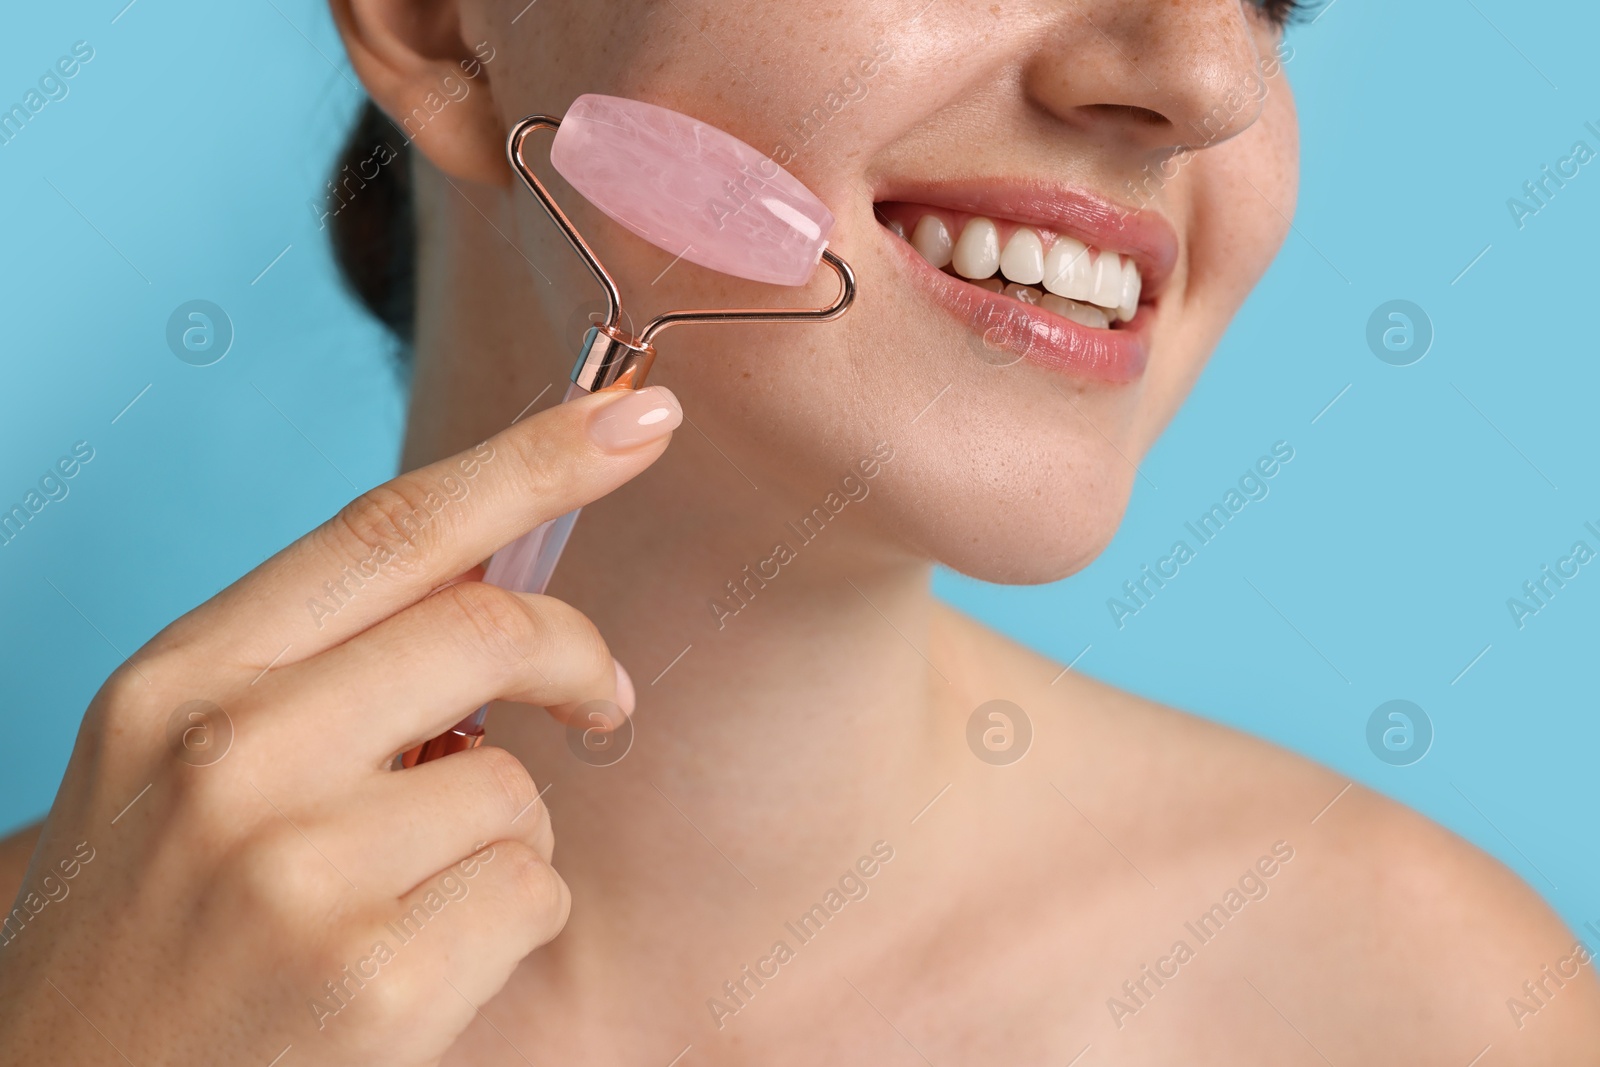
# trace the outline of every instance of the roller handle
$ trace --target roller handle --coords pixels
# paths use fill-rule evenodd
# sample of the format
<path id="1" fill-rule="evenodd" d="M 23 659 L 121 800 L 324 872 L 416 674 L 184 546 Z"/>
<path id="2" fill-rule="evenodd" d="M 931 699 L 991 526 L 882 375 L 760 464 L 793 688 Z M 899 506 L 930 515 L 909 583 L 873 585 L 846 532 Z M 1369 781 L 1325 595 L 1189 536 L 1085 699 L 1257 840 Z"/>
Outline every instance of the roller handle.
<path id="1" fill-rule="evenodd" d="M 543 523 L 494 553 L 486 570 L 485 582 L 512 591 L 542 594 L 547 587 L 582 508 Z M 476 747 L 483 741 L 485 720 L 489 705 L 485 704 L 449 730 L 403 753 L 400 760 L 403 767 L 410 767 L 460 751 Z M 569 385 L 562 403 L 590 393 L 576 382 Z"/>

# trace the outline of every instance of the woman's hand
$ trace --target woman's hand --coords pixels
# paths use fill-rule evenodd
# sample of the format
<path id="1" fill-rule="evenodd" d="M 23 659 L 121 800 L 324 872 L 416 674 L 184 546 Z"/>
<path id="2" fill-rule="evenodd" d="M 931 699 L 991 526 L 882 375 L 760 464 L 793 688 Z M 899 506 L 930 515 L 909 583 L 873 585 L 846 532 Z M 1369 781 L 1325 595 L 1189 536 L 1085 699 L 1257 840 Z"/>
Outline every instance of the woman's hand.
<path id="1" fill-rule="evenodd" d="M 682 413 L 668 390 L 586 396 L 529 418 L 473 449 L 384 483 L 163 631 L 113 673 L 92 702 L 15 907 L 0 927 L 0 1060 L 10 1063 L 275 1064 L 354 1064 L 412 1065 L 436 1062 L 527 953 L 551 939 L 566 921 L 570 895 L 550 864 L 553 840 L 548 814 L 523 766 L 503 750 L 487 746 L 396 772 L 393 757 L 495 698 L 545 706 L 566 720 L 587 700 L 612 700 L 631 712 L 632 687 L 589 620 L 559 600 L 498 590 L 479 581 L 481 560 L 530 528 L 608 493 L 660 456 Z"/>

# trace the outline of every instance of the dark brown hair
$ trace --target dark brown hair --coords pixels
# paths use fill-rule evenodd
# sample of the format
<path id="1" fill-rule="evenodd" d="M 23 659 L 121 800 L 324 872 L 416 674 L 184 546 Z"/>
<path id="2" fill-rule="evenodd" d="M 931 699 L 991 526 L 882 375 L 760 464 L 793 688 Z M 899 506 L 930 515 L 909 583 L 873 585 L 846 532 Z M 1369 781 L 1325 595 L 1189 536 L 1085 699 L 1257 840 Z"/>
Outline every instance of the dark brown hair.
<path id="1" fill-rule="evenodd" d="M 359 171 L 359 190 L 328 213 L 332 253 L 346 285 L 370 313 L 383 323 L 400 342 L 400 358 L 408 363 L 414 335 L 416 299 L 416 233 L 412 188 L 410 144 L 399 128 L 370 99 L 365 101 L 334 165 L 332 179 L 335 190 Z M 362 165 L 377 157 L 389 160 L 370 179 Z"/>

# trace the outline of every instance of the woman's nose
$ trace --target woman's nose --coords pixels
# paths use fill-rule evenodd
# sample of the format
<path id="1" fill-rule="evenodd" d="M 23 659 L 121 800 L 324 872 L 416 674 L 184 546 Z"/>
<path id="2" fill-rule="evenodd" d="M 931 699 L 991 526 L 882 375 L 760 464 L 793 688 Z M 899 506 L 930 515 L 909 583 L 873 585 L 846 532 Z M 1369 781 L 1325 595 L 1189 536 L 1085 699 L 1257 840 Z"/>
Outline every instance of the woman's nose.
<path id="1" fill-rule="evenodd" d="M 1144 151 L 1206 148 L 1230 139 L 1251 126 L 1260 115 L 1268 86 L 1257 46 L 1257 32 L 1244 8 L 1247 0 L 1071 0 L 1066 4 L 1048 3 L 1061 10 L 1045 41 L 1025 66 L 1024 85 L 1032 101 L 1061 120 L 1090 134 L 1114 135 L 1119 142 Z"/>

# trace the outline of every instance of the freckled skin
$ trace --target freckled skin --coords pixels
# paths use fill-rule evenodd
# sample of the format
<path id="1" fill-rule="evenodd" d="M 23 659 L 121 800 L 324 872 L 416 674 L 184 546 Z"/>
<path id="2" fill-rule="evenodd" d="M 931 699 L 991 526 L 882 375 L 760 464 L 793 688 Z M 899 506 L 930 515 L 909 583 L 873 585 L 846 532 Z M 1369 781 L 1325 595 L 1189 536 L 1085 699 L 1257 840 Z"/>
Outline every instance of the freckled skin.
<path id="1" fill-rule="evenodd" d="M 1271 747 L 1069 674 L 929 599 L 929 561 L 1003 583 L 1055 581 L 1092 561 L 1121 521 L 1137 463 L 1183 401 L 1220 336 L 1284 240 L 1298 189 L 1298 123 L 1274 28 L 1236 2 L 892 0 L 815 9 L 778 0 L 627 1 L 541 6 L 510 27 L 521 1 L 462 0 L 462 38 L 505 41 L 493 78 L 493 127 L 591 91 L 645 99 L 693 114 L 775 154 L 837 214 L 834 248 L 858 271 L 858 305 L 833 325 L 669 331 L 653 378 L 678 392 L 693 423 L 648 475 L 590 508 L 550 590 L 591 614 L 622 660 L 658 669 L 692 648 L 646 698 L 641 716 L 675 751 L 641 745 L 601 787 L 550 753 L 559 738 L 516 719 L 499 736 L 551 789 L 560 865 L 576 901 L 567 932 L 530 961 L 488 1012 L 507 1035 L 557 1062 L 665 1062 L 688 1042 L 700 1063 L 918 1062 L 885 1016 L 933 1063 L 1067 1062 L 1091 1042 L 1105 1063 L 1279 1062 L 1287 1046 L 1281 1019 L 1243 982 L 1247 977 L 1337 1063 L 1466 1063 L 1491 1041 L 1507 1062 L 1546 1063 L 1594 1038 L 1597 996 L 1592 978 L 1520 1031 L 1511 1028 L 1504 1000 L 1573 941 L 1543 904 L 1501 866 L 1437 827 L 1357 787 L 1311 825 L 1345 780 Z M 971 338 L 912 293 L 873 214 L 871 189 L 886 179 L 1042 176 L 1137 207 L 1129 189 L 1187 146 L 1196 151 L 1148 197 L 1180 239 L 1143 378 L 1118 387 L 974 359 Z M 567 370 L 562 328 L 593 290 L 529 197 L 503 183 L 498 144 L 432 146 L 418 174 L 429 242 L 407 463 L 471 441 Z M 670 307 L 800 303 L 802 298 L 678 264 L 567 194 L 562 203 L 614 273 L 637 324 Z M 719 1030 L 706 1004 L 875 837 L 893 838 L 898 856 L 836 940 L 814 946 Z M 895 450 L 869 497 L 719 630 L 702 607 L 881 439 Z M 1298 850 L 1263 902 L 1119 1028 L 1107 1003 L 1278 839 Z M 972 759 L 962 731 L 972 709 L 998 695 L 1029 709 L 1037 734 L 1027 759 L 1001 770 Z M 883 40 L 894 53 L 807 145 L 790 128 Z M 654 790 L 677 781 L 700 828 L 762 888 L 758 901 Z M 451 1063 L 511 1063 L 498 1034 L 469 1030 Z M 438 172 L 449 172 L 519 246 L 488 230 Z M 914 827 L 906 821 L 948 782 L 952 788 Z M 833 281 L 821 277 L 805 298 L 821 304 Z"/>
<path id="2" fill-rule="evenodd" d="M 1051 5 L 935 5 L 907 30 L 921 3 L 863 5 L 818 16 L 798 4 L 715 4 L 691 9 L 692 25 L 670 5 L 629 2 L 538 13 L 540 33 L 515 35 L 507 65 L 492 72 L 499 118 L 509 123 L 532 102 L 561 102 L 587 90 L 641 97 L 695 113 L 766 150 L 788 144 L 798 155 L 788 168 L 830 204 L 840 221 L 835 245 L 865 281 L 858 306 L 838 324 L 806 330 L 725 331 L 664 337 L 659 381 L 689 390 L 726 425 L 716 442 L 739 468 L 756 467 L 797 495 L 851 461 L 866 420 L 909 445 L 946 436 L 963 442 L 955 454 L 913 448 L 902 471 L 904 493 L 885 494 L 878 518 L 883 532 L 978 578 L 1022 582 L 1057 580 L 1086 564 L 1112 536 L 1131 490 L 1132 468 L 1183 399 L 1229 319 L 1277 250 L 1294 203 L 1296 149 L 1292 100 L 1284 77 L 1273 77 L 1263 116 L 1247 113 L 1160 193 L 1159 205 L 1184 240 L 1146 376 L 1129 387 L 1086 386 L 1025 364 L 1000 370 L 972 359 L 967 336 L 908 295 L 862 190 L 888 174 L 931 178 L 1045 175 L 1129 203 L 1125 182 L 1168 158 L 1219 101 L 1215 86 L 1245 84 L 1277 42 L 1274 29 L 1228 5 L 1116 5 L 1063 13 Z M 773 298 L 757 286 L 677 268 L 650 285 L 671 258 L 611 232 L 585 204 L 569 209 L 629 291 L 648 293 L 647 305 L 764 303 Z M 810 145 L 799 146 L 788 125 L 825 96 L 880 39 L 896 53 Z M 759 364 L 784 413 L 766 410 L 712 358 L 674 358 L 688 346 Z M 562 323 L 585 282 L 541 287 L 549 319 Z M 562 248 L 545 241 L 530 255 L 547 274 L 570 274 Z M 526 231 L 542 230 L 536 207 L 520 201 L 515 208 Z M 937 420 L 912 418 L 948 384 Z M 492 5 L 477 10 L 484 36 L 505 15 Z M 732 54 L 733 42 L 748 27 L 761 43 Z M 998 538 L 989 521 L 998 513 L 1015 515 Z M 968 29 L 975 13 L 986 34 L 975 42 Z M 862 390 L 872 393 L 869 419 L 859 409 Z M 865 351 L 905 353 L 863 363 Z M 1227 239 L 1192 240 L 1202 230 L 1227 234 Z"/>
<path id="3" fill-rule="evenodd" d="M 477 41 L 495 42 L 485 81 L 427 128 L 414 161 L 422 242 L 416 370 L 403 463 L 409 467 L 469 446 L 505 424 L 571 368 L 573 324 L 598 305 L 596 288 L 503 162 L 503 132 L 525 113 L 559 112 L 584 91 L 639 98 L 689 112 L 769 152 L 788 146 L 792 170 L 839 218 L 833 246 L 858 272 L 858 305 L 832 325 L 687 328 L 663 334 L 652 380 L 676 391 L 688 419 L 655 467 L 585 511 L 548 592 L 582 609 L 638 682 L 638 736 L 626 759 L 603 770 L 574 761 L 560 726 L 508 706 L 490 716 L 490 736 L 548 786 L 557 866 L 573 894 L 563 934 L 531 956 L 442 1062 L 452 1065 L 1069 1063 L 1164 1064 L 1466 1064 L 1492 1043 L 1492 1064 L 1574 1064 L 1600 1046 L 1600 996 L 1590 968 L 1518 1029 L 1505 1004 L 1575 939 L 1507 869 L 1415 814 L 1277 748 L 1103 686 L 938 604 L 927 589 L 934 562 L 992 582 L 1039 583 L 1069 576 L 1097 556 L 1121 520 L 1137 464 L 1188 393 L 1219 337 L 1278 249 L 1295 206 L 1298 149 L 1294 100 L 1280 70 L 1262 98 L 1227 103 L 1279 43 L 1276 30 L 1236 0 L 876 0 L 826 9 L 787 0 L 453 0 L 333 0 L 356 71 L 389 114 L 405 114 Z M 1043 176 L 1133 206 L 1128 189 L 1187 146 L 1198 149 L 1151 198 L 1180 238 L 1143 377 L 1119 387 L 976 358 L 971 336 L 914 293 L 872 208 L 881 181 Z M 554 180 L 551 189 L 615 276 L 635 326 L 670 308 L 824 303 L 834 290 L 825 271 L 803 295 L 714 275 L 633 238 Z M 1126 991 L 1278 841 L 1294 849 L 1267 887 L 1165 984 L 1137 999 Z M 1034 732 L 1026 757 L 1007 767 L 981 761 L 967 739 L 973 709 L 999 698 L 1023 707 Z M 787 932 L 880 839 L 895 855 L 810 941 Z M 894 51 L 808 144 L 791 132 L 882 40 Z M 810 542 L 792 529 L 849 475 L 864 489 Z M 766 983 L 728 992 L 781 938 L 796 952 Z M 745 577 L 781 540 L 798 549 L 770 582 Z M 852 474 L 880 441 L 893 451 L 869 478 Z"/>
<path id="4" fill-rule="evenodd" d="M 655 379 L 677 390 L 695 427 L 646 477 L 593 508 L 552 589 L 593 615 L 623 659 L 664 664 L 693 642 L 655 706 L 662 733 L 695 750 L 702 815 L 733 804 L 705 833 L 757 868 L 770 895 L 755 905 L 679 854 L 663 855 L 637 823 L 699 849 L 640 781 L 682 766 L 641 752 L 601 794 L 545 753 L 554 741 L 531 726 L 505 740 L 553 790 L 560 850 L 575 901 L 572 925 L 491 1007 L 498 1025 L 562 1063 L 668 1059 L 689 1041 L 701 1063 L 917 1062 L 885 1016 L 933 1063 L 1067 1062 L 1091 1042 L 1105 1063 L 1279 1062 L 1291 1037 L 1247 978 L 1337 1063 L 1466 1063 L 1491 1041 L 1510 1063 L 1549 1063 L 1595 1039 L 1598 995 L 1592 977 L 1522 1030 L 1511 1029 L 1504 1000 L 1574 939 L 1505 868 L 1440 829 L 1357 786 L 1314 825 L 1309 822 L 1346 781 L 1284 752 L 1071 675 L 926 599 L 927 560 L 1002 583 L 1055 581 L 1092 561 L 1120 522 L 1138 462 L 1187 395 L 1219 337 L 1284 240 L 1299 178 L 1296 112 L 1272 25 L 1226 0 L 979 3 L 968 0 L 877 2 L 814 11 L 776 0 L 623 1 L 542 9 L 538 31 L 515 35 L 493 89 L 500 124 L 590 90 L 646 99 L 692 113 L 764 149 L 792 148 L 791 170 L 839 216 L 834 248 L 857 269 L 861 298 L 845 319 L 825 327 L 687 330 L 664 336 Z M 1189 145 L 1197 150 L 1150 198 L 1181 242 L 1142 380 L 1114 387 L 974 359 L 969 337 L 913 295 L 871 210 L 880 179 L 1046 175 L 1134 207 L 1128 189 Z M 515 218 L 520 247 L 553 281 L 541 281 L 424 169 L 422 185 L 453 285 L 425 295 L 419 376 L 430 402 L 413 405 L 408 462 L 474 438 L 490 410 L 508 414 L 565 368 L 540 329 L 559 327 L 590 290 L 527 196 L 479 198 Z M 728 624 L 732 638 L 671 607 L 653 629 L 641 623 L 637 584 L 649 585 L 652 605 L 718 590 L 880 438 L 896 450 L 868 505 Z M 901 857 L 841 935 L 716 1028 L 706 1005 L 870 838 L 894 835 Z M 563 203 L 617 277 L 637 319 L 673 307 L 796 303 L 800 298 L 679 265 L 569 197 Z M 1278 839 L 1298 850 L 1268 899 L 1130 1019 L 1108 1002 Z M 1001 694 L 1034 711 L 1035 751 L 1003 775 L 971 758 L 960 735 L 970 709 Z M 789 127 L 882 39 L 895 53 L 810 144 L 798 144 Z M 513 6 L 464 3 L 465 36 L 503 34 Z M 478 1027 L 451 1063 L 508 1063 L 500 1037 Z M 616 558 L 655 561 L 629 581 L 590 578 Z M 789 732 L 793 721 L 855 741 L 818 750 Z M 814 797 L 798 828 L 771 789 Z M 947 782 L 941 821 L 907 819 Z M 609 889 L 629 872 L 651 872 L 653 893 Z M 472 157 L 435 152 L 434 164 L 472 176 Z M 473 360 L 445 359 L 441 339 L 470 340 Z M 711 726 L 763 708 L 759 730 Z M 818 690 L 800 679 L 822 662 L 830 678 Z M 1464 927 L 1487 932 L 1474 950 L 1458 937 Z M 598 1020 L 627 1016 L 626 1036 Z"/>

